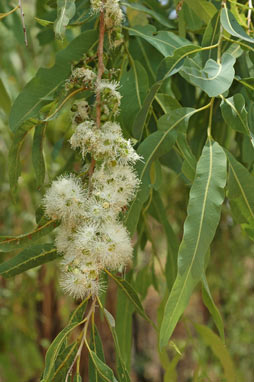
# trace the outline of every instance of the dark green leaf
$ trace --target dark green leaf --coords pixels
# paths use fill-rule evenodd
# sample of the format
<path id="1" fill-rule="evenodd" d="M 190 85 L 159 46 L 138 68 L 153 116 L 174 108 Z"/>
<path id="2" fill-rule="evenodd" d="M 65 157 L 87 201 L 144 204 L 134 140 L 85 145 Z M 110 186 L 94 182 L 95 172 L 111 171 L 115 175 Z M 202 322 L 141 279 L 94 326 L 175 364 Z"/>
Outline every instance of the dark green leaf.
<path id="1" fill-rule="evenodd" d="M 138 152 L 144 159 L 137 164 L 137 171 L 142 182 L 136 198 L 130 206 L 126 216 L 126 224 L 131 236 L 134 234 L 143 205 L 149 196 L 150 188 L 150 177 L 149 173 L 152 162 L 169 151 L 177 138 L 177 133 L 175 129 L 177 126 L 177 130 L 186 129 L 188 125 L 188 119 L 197 111 L 190 108 L 181 108 L 173 111 L 169 114 L 162 116 L 158 122 L 158 126 L 159 130 L 147 137 L 141 144 L 138 149 Z"/>
<path id="2" fill-rule="evenodd" d="M 224 29 L 231 35 L 254 44 L 254 39 L 245 33 L 244 29 L 240 26 L 232 13 L 224 6 L 224 7 L 221 12 L 221 23 Z"/>
<path id="3" fill-rule="evenodd" d="M 55 65 L 49 69 L 40 68 L 36 75 L 25 87 L 16 99 L 13 105 L 10 116 L 10 126 L 13 132 L 16 132 L 19 127 L 27 120 L 32 117 L 38 116 L 39 110 L 47 103 L 51 102 L 53 94 L 56 90 L 70 74 L 72 62 L 81 59 L 84 53 L 88 51 L 95 42 L 97 38 L 97 32 L 92 30 L 82 33 L 69 44 L 67 48 L 57 53 Z"/>
<path id="4" fill-rule="evenodd" d="M 11 101 L 9 96 L 7 92 L 1 79 L 0 80 L 0 108 L 2 108 L 5 112 L 8 115 L 10 111 L 11 107 Z"/>
<path id="5" fill-rule="evenodd" d="M 8 236 L 0 237 L 0 251 L 5 252 L 7 252 L 20 248 L 28 247 L 29 246 L 42 237 L 46 235 L 56 228 L 58 224 L 56 221 L 50 220 L 43 224 L 44 225 L 39 226 L 33 231 L 27 234 L 22 235 L 14 237 L 15 236 Z"/>
<path id="6" fill-rule="evenodd" d="M 216 12 L 216 8 L 212 3 L 205 0 L 188 0 L 188 6 L 207 24 L 212 18 Z"/>
<path id="7" fill-rule="evenodd" d="M 35 129 L 33 141 L 32 153 L 32 157 L 33 165 L 36 176 L 37 187 L 41 187 L 43 185 L 45 176 L 45 165 L 43 151 L 43 140 L 45 132 L 46 126 L 46 124 L 41 124 L 43 125 L 38 125 Z"/>
<path id="8" fill-rule="evenodd" d="M 165 31 L 161 31 L 157 32 L 155 28 L 151 24 L 143 27 L 137 26 L 130 28 L 126 28 L 131 36 L 136 36 L 140 37 L 144 39 L 152 45 L 165 57 L 171 55 L 175 49 L 185 45 L 189 45 L 189 41 L 178 36 L 172 32 Z"/>
<path id="9" fill-rule="evenodd" d="M 226 157 L 222 149 L 219 144 L 209 139 L 204 148 L 197 165 L 196 175 L 193 184 L 191 188 L 186 220 L 184 226 L 184 235 L 179 249 L 178 258 L 178 274 L 167 302 L 165 309 L 160 335 L 160 347 L 166 346 L 180 317 L 187 305 L 193 290 L 196 285 L 200 280 L 204 271 L 204 264 L 205 256 L 215 233 L 220 218 L 221 206 L 224 199 L 224 189 L 226 182 Z"/>
<path id="10" fill-rule="evenodd" d="M 0 265 L 0 274 L 5 277 L 10 277 L 22 273 L 27 270 L 36 267 L 45 263 L 53 260 L 59 257 L 56 250 L 52 244 L 44 244 L 40 245 L 36 245 L 28 248 L 23 251 L 16 256 L 5 262 Z"/>

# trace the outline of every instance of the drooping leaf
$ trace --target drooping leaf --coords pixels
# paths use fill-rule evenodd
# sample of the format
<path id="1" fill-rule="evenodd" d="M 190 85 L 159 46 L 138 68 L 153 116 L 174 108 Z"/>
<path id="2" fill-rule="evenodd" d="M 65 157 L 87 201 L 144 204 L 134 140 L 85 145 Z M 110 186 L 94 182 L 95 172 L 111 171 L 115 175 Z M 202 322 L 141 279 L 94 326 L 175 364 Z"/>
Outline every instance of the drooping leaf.
<path id="1" fill-rule="evenodd" d="M 105 358 L 103 348 L 101 337 L 100 338 L 99 332 L 95 325 L 92 326 L 91 339 L 91 344 L 90 346 L 91 350 L 95 352 L 100 359 L 104 362 L 105 362 Z M 91 355 L 89 358 L 89 381 L 92 382 L 102 382 L 104 381 L 103 377 L 99 374 L 92 360 Z"/>
<path id="2" fill-rule="evenodd" d="M 83 321 L 79 322 L 74 322 L 70 324 L 67 325 L 57 336 L 51 344 L 47 351 L 45 359 L 45 365 L 42 382 L 52 382 L 52 376 L 54 375 L 55 369 L 55 362 L 61 349 L 63 343 L 66 339 L 66 338 L 70 333 L 73 329 L 80 325 Z"/>
<path id="3" fill-rule="evenodd" d="M 147 92 L 149 87 L 148 77 L 146 72 L 143 66 L 137 61 L 131 59 L 131 68 L 129 71 L 125 72 L 121 79 L 121 93 L 122 97 L 120 117 L 121 123 L 126 129 L 127 131 L 131 131 L 133 123 L 137 114 L 141 108 L 145 98 Z"/>
<path id="4" fill-rule="evenodd" d="M 200 280 L 204 271 L 205 256 L 216 231 L 219 222 L 222 203 L 224 199 L 224 189 L 226 182 L 226 157 L 222 149 L 217 142 L 208 139 L 197 165 L 196 175 L 192 186 L 190 192 L 189 202 L 187 212 L 187 217 L 184 226 L 184 235 L 179 249 L 178 258 L 178 271 L 176 279 L 166 305 L 160 333 L 160 347 L 166 346 L 171 335 L 180 317 L 187 305 L 193 290 L 196 285 Z"/>
<path id="5" fill-rule="evenodd" d="M 36 176 L 37 187 L 41 187 L 43 185 L 45 176 L 45 164 L 43 150 L 43 140 L 45 132 L 46 126 L 46 124 L 41 124 L 35 128 L 32 151 L 32 160 L 34 169 Z"/>
<path id="6" fill-rule="evenodd" d="M 54 28 L 56 36 L 56 38 L 61 39 L 63 39 L 65 31 L 65 29 L 68 24 L 70 20 L 75 14 L 76 9 L 75 0 L 57 0 L 57 18 L 55 22 Z"/>
<path id="7" fill-rule="evenodd" d="M 111 368 L 108 367 L 97 355 L 94 351 L 90 350 L 89 349 L 89 353 L 93 363 L 99 375 L 102 377 L 103 381 L 108 382 L 118 382 L 114 375 L 114 374 Z"/>
<path id="8" fill-rule="evenodd" d="M 169 152 L 177 137 L 177 130 L 186 129 L 188 125 L 188 120 L 196 111 L 195 109 L 187 108 L 181 108 L 173 111 L 169 114 L 162 116 L 158 122 L 158 126 L 159 130 L 147 137 L 141 144 L 138 149 L 138 152 L 144 159 L 137 164 L 137 171 L 141 181 L 141 185 L 136 198 L 130 206 L 126 215 L 126 224 L 131 236 L 134 234 L 143 205 L 149 196 L 150 188 L 150 178 L 149 174 L 151 165 L 153 161 L 168 152 Z"/>
<path id="9" fill-rule="evenodd" d="M 214 354 L 220 361 L 221 365 L 223 366 L 224 372 L 224 377 L 226 382 L 237 382 L 238 380 L 237 374 L 232 360 L 228 351 L 224 343 L 209 327 L 202 325 L 194 324 L 197 331 L 202 338 L 205 343 L 210 347 Z"/>
<path id="10" fill-rule="evenodd" d="M 171 22 L 165 17 L 159 13 L 148 8 L 143 5 L 136 3 L 129 3 L 121 2 L 122 5 L 128 8 L 130 8 L 140 12 L 143 13 L 147 14 L 151 16 L 161 24 L 169 29 L 174 29 L 175 27 L 172 22 Z"/>
<path id="11" fill-rule="evenodd" d="M 228 10 L 226 6 L 225 5 L 221 12 L 221 23 L 224 29 L 231 35 L 251 43 L 254 43 L 254 39 L 250 37 L 238 23 L 236 19 L 232 13 Z"/>
<path id="12" fill-rule="evenodd" d="M 131 28 L 127 28 L 130 36 L 137 36 L 143 38 L 153 46 L 165 57 L 171 55 L 175 49 L 185 45 L 189 45 L 189 41 L 185 39 L 178 36 L 172 32 L 165 31 L 161 31 L 157 32 L 155 28 L 151 24 L 143 27 L 136 26 Z"/>
<path id="13" fill-rule="evenodd" d="M 12 142 L 11 146 L 9 150 L 8 161 L 8 168 L 10 188 L 11 194 L 14 200 L 16 195 L 18 179 L 20 175 L 21 171 L 20 156 L 20 152 L 22 148 L 25 138 L 28 133 L 34 126 L 34 124 L 30 123 L 25 123 L 19 130 L 15 135 Z"/>
<path id="14" fill-rule="evenodd" d="M 212 18 L 209 22 L 203 36 L 201 45 L 203 46 L 201 47 L 211 46 L 217 43 L 219 39 L 220 29 L 220 12 L 217 12 Z M 208 49 L 210 50 L 203 50 L 201 54 L 202 62 L 203 66 L 209 58 L 210 59 L 216 60 L 217 58 L 217 50 L 215 49 Z"/>
<path id="15" fill-rule="evenodd" d="M 244 228 L 252 239 L 252 232 L 254 232 L 254 176 L 241 164 L 233 157 L 234 156 L 227 151 L 226 152 L 229 163 L 229 168 L 228 191 L 228 197 L 232 211 L 234 219 Z"/>
<path id="16" fill-rule="evenodd" d="M 175 280 L 177 272 L 177 254 L 179 245 L 178 240 L 168 220 L 163 202 L 158 192 L 153 192 L 153 207 L 157 215 L 157 219 L 163 226 L 167 239 L 167 251 L 166 272 L 166 276 L 168 288 L 170 290 Z"/>
<path id="17" fill-rule="evenodd" d="M 42 237 L 46 235 L 56 228 L 58 224 L 57 221 L 52 220 L 45 222 L 43 225 L 39 226 L 33 231 L 27 234 L 16 236 L 4 236 L 0 237 L 0 251 L 4 252 L 8 252 L 19 248 L 24 248 L 30 246 L 36 241 Z"/>
<path id="18" fill-rule="evenodd" d="M 0 274 L 4 277 L 11 277 L 18 274 L 22 273 L 25 271 L 43 264 L 56 259 L 59 258 L 55 247 L 51 244 L 44 244 L 32 246 L 26 249 L 20 253 L 16 256 L 0 264 Z"/>
<path id="19" fill-rule="evenodd" d="M 60 382 L 64 381 L 65 378 L 68 371 L 74 360 L 76 354 L 78 350 L 79 345 L 78 341 L 75 341 L 75 342 L 67 346 L 60 352 L 55 361 L 55 370 L 53 375 L 52 376 L 52 381 L 56 382 Z"/>
<path id="20" fill-rule="evenodd" d="M 196 62 L 193 63 L 191 59 L 187 58 L 180 72 L 183 77 L 192 84 L 199 87 L 208 94 L 209 97 L 215 97 L 223 93 L 228 90 L 231 85 L 233 81 L 235 72 L 234 70 L 235 58 L 225 52 L 222 57 L 221 64 L 211 59 L 208 60 L 203 68 Z"/>
<path id="21" fill-rule="evenodd" d="M 5 112 L 8 115 L 10 111 L 11 107 L 11 101 L 7 91 L 6 90 L 4 85 L 1 79 L 0 80 L 0 108 L 2 108 Z"/>
<path id="22" fill-rule="evenodd" d="M 40 68 L 36 75 L 25 87 L 16 99 L 13 105 L 10 116 L 10 126 L 13 132 L 16 132 L 21 125 L 30 118 L 37 117 L 40 109 L 46 104 L 52 101 L 52 96 L 56 90 L 70 74 L 72 61 L 73 62 L 81 59 L 84 53 L 88 51 L 95 42 L 97 38 L 97 31 L 92 30 L 82 33 L 76 38 L 63 50 L 57 53 L 55 65 L 49 69 Z"/>
<path id="23" fill-rule="evenodd" d="M 136 292 L 128 281 L 124 279 L 120 278 L 106 270 L 110 277 L 115 281 L 118 286 L 125 294 L 131 302 L 137 312 L 145 319 L 149 322 L 152 323 L 150 319 L 145 312 L 143 307 Z"/>
<path id="24" fill-rule="evenodd" d="M 220 106 L 221 107 L 222 115 L 226 124 L 230 127 L 237 131 L 246 135 L 249 137 L 252 144 L 254 147 L 254 136 L 251 132 L 248 125 L 248 115 L 245 106 L 245 98 L 239 93 L 229 98 L 224 98 Z"/>
<path id="25" fill-rule="evenodd" d="M 122 356 L 116 331 L 115 326 L 115 321 L 113 316 L 104 307 L 103 312 L 104 314 L 110 329 L 113 339 L 115 347 L 117 359 L 117 373 L 119 381 L 120 382 L 130 382 L 130 377 L 128 373 L 127 369 Z"/>
<path id="26" fill-rule="evenodd" d="M 214 302 L 213 298 L 211 294 L 210 290 L 205 274 L 204 274 L 202 278 L 202 295 L 203 301 L 213 318 L 215 324 L 217 328 L 221 338 L 223 342 L 225 341 L 224 330 L 224 326 L 222 318 L 220 313 Z"/>

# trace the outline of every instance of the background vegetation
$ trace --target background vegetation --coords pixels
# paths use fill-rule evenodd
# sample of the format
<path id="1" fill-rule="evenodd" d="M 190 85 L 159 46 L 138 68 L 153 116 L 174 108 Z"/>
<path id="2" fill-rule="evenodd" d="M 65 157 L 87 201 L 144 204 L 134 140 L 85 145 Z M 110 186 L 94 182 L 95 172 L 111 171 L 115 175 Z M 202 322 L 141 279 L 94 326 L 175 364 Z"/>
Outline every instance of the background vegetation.
<path id="1" fill-rule="evenodd" d="M 252 215 L 254 210 L 253 146 L 254 122 L 253 89 L 253 40 L 243 33 L 253 36 L 253 17 L 248 15 L 248 1 L 228 1 L 226 5 L 237 22 L 232 31 L 221 29 L 219 21 L 222 2 L 216 0 L 162 1 L 122 1 L 126 14 L 123 32 L 123 43 L 106 59 L 108 65 L 120 68 L 121 92 L 123 96 L 120 120 L 126 136 L 132 137 L 137 148 L 140 135 L 144 139 L 157 130 L 158 120 L 180 108 L 203 108 L 214 96 L 212 131 L 213 138 L 234 155 L 241 167 L 239 173 Z M 107 308 L 116 319 L 116 330 L 123 356 L 127 366 L 131 365 L 131 381 L 176 381 L 249 382 L 253 380 L 254 338 L 252 329 L 254 299 L 253 220 L 248 219 L 244 204 L 231 178 L 231 186 L 227 188 L 220 221 L 210 251 L 207 279 L 214 301 L 220 312 L 225 326 L 225 349 L 223 343 L 223 330 L 218 313 L 210 314 L 204 297 L 200 285 L 195 289 L 185 313 L 176 327 L 166 352 L 158 352 L 157 336 L 151 325 L 138 315 L 111 279 L 108 284 L 109 293 L 102 298 Z M 43 148 L 46 167 L 45 181 L 38 169 L 42 161 L 33 152 L 39 149 L 34 140 L 34 131 L 30 130 L 22 142 L 8 125 L 11 106 L 20 92 L 24 102 L 13 106 L 11 123 L 18 125 L 26 99 L 37 96 L 22 89 L 36 74 L 40 67 L 53 67 L 57 52 L 61 52 L 83 32 L 97 27 L 97 18 L 89 13 L 89 0 L 76 0 L 76 12 L 60 39 L 55 38 L 54 23 L 57 18 L 57 2 L 53 0 L 23 0 L 29 47 L 25 46 L 21 18 L 18 10 L 0 20 L 0 185 L 0 220 L 1 236 L 18 235 L 34 230 L 40 215 L 40 202 L 46 188 L 55 177 L 66 171 L 78 171 L 80 158 L 71 152 L 68 142 L 71 132 L 71 100 L 47 123 Z M 210 113 L 208 108 L 190 117 L 188 129 L 172 148 L 152 164 L 148 192 L 134 238 L 135 248 L 135 266 L 126 273 L 126 278 L 136 290 L 147 314 L 154 321 L 161 322 L 163 311 L 172 283 L 169 261 L 172 252 L 176 255 L 178 246 L 183 236 L 183 226 L 186 218 L 190 187 L 193 182 L 196 165 L 206 140 Z M 0 277 L 0 382 L 30 382 L 39 380 L 43 370 L 45 353 L 53 339 L 66 325 L 76 303 L 59 289 L 57 260 L 9 278 Z M 223 32 L 222 53 L 227 52 L 236 62 L 231 86 L 218 92 L 211 91 L 198 82 L 193 83 L 188 76 L 191 67 L 190 60 L 186 59 L 182 70 L 164 81 L 151 105 L 144 111 L 146 96 L 156 83 L 156 72 L 164 74 L 170 63 L 164 57 L 172 56 L 176 48 L 192 44 L 201 47 L 217 44 Z M 116 371 L 116 355 L 110 333 L 98 311 L 95 319 L 102 339 L 107 364 Z M 42 120 L 61 103 L 61 87 L 42 101 L 36 116 L 30 114 L 29 119 Z M 165 44 L 172 36 L 160 34 L 161 43 L 152 39 L 156 30 L 174 33 L 176 45 L 170 48 Z M 204 65 L 209 57 L 217 60 L 218 48 L 195 55 Z M 15 1 L 1 0 L 0 16 L 15 7 Z M 81 376 L 87 381 L 88 356 L 84 350 Z M 6 261 L 19 253 L 20 249 L 13 248 L 12 253 L 1 253 L 1 261 Z M 221 93 L 235 105 L 233 109 L 219 97 Z M 38 240 L 43 243 L 55 237 L 52 233 Z M 230 75 L 228 68 L 220 82 Z M 20 161 L 21 177 L 16 167 Z M 143 122 L 144 130 L 138 131 Z M 175 19 L 175 8 L 179 15 Z"/>

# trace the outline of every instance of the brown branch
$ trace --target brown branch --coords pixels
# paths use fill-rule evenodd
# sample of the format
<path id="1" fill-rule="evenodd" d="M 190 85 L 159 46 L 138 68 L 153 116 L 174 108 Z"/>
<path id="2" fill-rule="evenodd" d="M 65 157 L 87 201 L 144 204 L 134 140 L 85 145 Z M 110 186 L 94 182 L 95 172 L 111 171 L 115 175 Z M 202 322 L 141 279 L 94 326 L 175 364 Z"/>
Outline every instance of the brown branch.
<path id="1" fill-rule="evenodd" d="M 28 42 L 26 28 L 24 18 L 24 14 L 22 6 L 22 4 L 21 0 L 19 0 L 19 6 L 21 14 L 22 24 L 23 29 L 24 33 L 25 46 L 26 45 L 28 48 Z"/>
<path id="2" fill-rule="evenodd" d="M 104 72 L 103 54 L 104 40 L 105 27 L 104 22 L 104 13 L 103 9 L 100 13 L 100 18 L 99 37 L 99 41 L 97 53 L 98 55 L 98 70 L 97 79 L 97 83 L 98 85 L 100 81 Z M 101 111 L 101 95 L 99 90 L 97 90 L 96 97 L 96 123 L 98 128 L 100 127 Z"/>

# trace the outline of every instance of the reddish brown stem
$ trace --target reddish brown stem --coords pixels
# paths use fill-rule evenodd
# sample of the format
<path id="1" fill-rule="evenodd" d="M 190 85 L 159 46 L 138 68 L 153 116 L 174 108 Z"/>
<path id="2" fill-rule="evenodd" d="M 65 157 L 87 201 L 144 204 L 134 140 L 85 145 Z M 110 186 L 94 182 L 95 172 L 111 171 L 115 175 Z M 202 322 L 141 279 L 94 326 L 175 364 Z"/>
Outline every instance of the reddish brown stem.
<path id="1" fill-rule="evenodd" d="M 99 84 L 100 81 L 102 77 L 104 70 L 103 56 L 104 36 L 105 31 L 104 18 L 104 13 L 103 9 L 100 13 L 100 18 L 99 37 L 99 41 L 97 53 L 98 55 L 98 66 L 97 83 Z M 100 127 L 101 111 L 101 96 L 100 91 L 97 91 L 96 96 L 96 123 L 98 128 Z"/>

